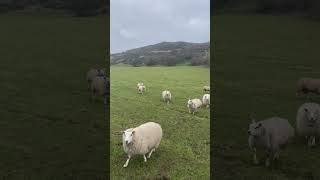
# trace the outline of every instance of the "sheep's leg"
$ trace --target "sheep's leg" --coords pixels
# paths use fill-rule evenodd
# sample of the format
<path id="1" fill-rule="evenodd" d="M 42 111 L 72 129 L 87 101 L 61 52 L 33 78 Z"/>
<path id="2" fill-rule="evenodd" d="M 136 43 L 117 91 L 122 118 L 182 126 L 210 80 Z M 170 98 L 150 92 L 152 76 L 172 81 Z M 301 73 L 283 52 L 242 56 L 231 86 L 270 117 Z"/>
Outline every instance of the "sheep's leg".
<path id="1" fill-rule="evenodd" d="M 308 139 L 308 146 L 310 147 L 314 146 L 315 141 L 314 136 L 309 136 Z"/>
<path id="2" fill-rule="evenodd" d="M 148 157 L 149 159 L 151 156 L 151 155 L 155 150 L 156 149 L 152 149 L 149 154 Z"/>
<path id="3" fill-rule="evenodd" d="M 254 153 L 253 156 L 253 160 L 254 164 L 258 164 L 259 163 L 257 159 L 256 150 L 256 148 L 253 149 Z"/>
<path id="4" fill-rule="evenodd" d="M 265 163 L 265 166 L 268 167 L 270 166 L 270 161 L 272 154 L 272 152 L 270 151 L 268 151 L 267 156 Z"/>
<path id="5" fill-rule="evenodd" d="M 127 167 L 129 163 L 131 156 L 129 154 L 125 164 L 124 163 L 123 167 Z"/>
<path id="6" fill-rule="evenodd" d="M 312 136 L 310 140 L 312 141 L 310 143 L 312 147 L 313 146 L 315 145 L 315 136 Z"/>
<path id="7" fill-rule="evenodd" d="M 189 113 L 191 113 L 190 108 L 189 109 Z"/>
<path id="8" fill-rule="evenodd" d="M 143 155 L 144 159 L 144 162 L 147 162 L 147 159 L 145 155 Z"/>

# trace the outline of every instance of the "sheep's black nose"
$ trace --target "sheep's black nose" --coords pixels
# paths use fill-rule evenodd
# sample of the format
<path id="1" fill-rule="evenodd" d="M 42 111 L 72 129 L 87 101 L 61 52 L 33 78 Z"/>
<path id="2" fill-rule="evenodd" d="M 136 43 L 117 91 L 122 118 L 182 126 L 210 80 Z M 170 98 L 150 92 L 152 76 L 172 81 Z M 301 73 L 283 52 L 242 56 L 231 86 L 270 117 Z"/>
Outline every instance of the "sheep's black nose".
<path id="1" fill-rule="evenodd" d="M 249 130 L 248 133 L 249 134 L 251 134 Z"/>
<path id="2" fill-rule="evenodd" d="M 128 141 L 124 141 L 126 142 L 127 145 L 128 143 Z"/>

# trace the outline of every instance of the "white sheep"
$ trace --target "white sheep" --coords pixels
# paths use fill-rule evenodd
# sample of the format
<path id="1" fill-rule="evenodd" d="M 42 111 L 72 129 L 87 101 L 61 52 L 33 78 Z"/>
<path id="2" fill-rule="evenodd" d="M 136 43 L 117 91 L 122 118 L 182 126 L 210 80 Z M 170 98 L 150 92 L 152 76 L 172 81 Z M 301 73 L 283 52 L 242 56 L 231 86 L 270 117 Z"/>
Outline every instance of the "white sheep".
<path id="1" fill-rule="evenodd" d="M 104 76 L 98 76 L 94 77 L 91 83 L 91 89 L 92 97 L 94 100 L 96 96 L 104 96 L 104 104 L 108 103 L 107 102 L 107 95 L 108 85 L 108 81 L 106 77 Z"/>
<path id="2" fill-rule="evenodd" d="M 137 88 L 138 90 L 139 86 L 143 86 L 145 85 L 141 82 L 137 84 Z"/>
<path id="3" fill-rule="evenodd" d="M 131 128 L 124 131 L 122 136 L 123 146 L 124 151 L 127 153 L 128 157 L 123 167 L 127 167 L 129 163 L 130 158 L 134 155 L 143 155 L 144 159 L 144 162 L 147 162 L 146 154 L 149 153 L 148 158 L 150 158 L 152 153 L 158 148 L 162 138 L 162 130 L 161 126 L 157 123 L 152 122 L 148 122 L 146 123 L 141 125 L 135 128 Z"/>
<path id="4" fill-rule="evenodd" d="M 210 86 L 203 86 L 203 92 L 206 93 L 210 92 Z"/>
<path id="5" fill-rule="evenodd" d="M 253 159 L 255 164 L 258 164 L 256 153 L 257 149 L 267 150 L 268 156 L 265 162 L 265 165 L 268 166 L 270 165 L 270 160 L 272 161 L 278 159 L 280 150 L 284 148 L 285 146 L 294 135 L 294 131 L 293 127 L 289 124 L 288 120 L 277 117 L 273 117 L 257 122 L 253 119 L 252 122 L 249 126 L 248 132 L 249 136 L 248 140 L 249 146 L 253 151 Z"/>
<path id="6" fill-rule="evenodd" d="M 166 90 L 162 92 L 162 96 L 164 103 L 165 101 L 168 105 L 171 100 L 172 98 L 171 92 L 168 90 Z"/>
<path id="7" fill-rule="evenodd" d="M 202 100 L 203 105 L 204 105 L 208 108 L 210 104 L 210 94 L 204 94 Z"/>
<path id="8" fill-rule="evenodd" d="M 196 99 L 189 100 L 191 99 L 189 99 L 187 103 L 187 106 L 189 110 L 189 113 L 192 113 L 194 116 L 195 111 L 196 112 L 198 111 L 196 110 L 202 106 L 202 104 L 201 100 L 196 98 Z"/>
<path id="9" fill-rule="evenodd" d="M 308 92 L 319 94 L 320 92 L 320 79 L 308 78 L 300 78 L 297 83 L 297 90 L 296 94 L 298 95 L 305 94 L 310 93 Z"/>
<path id="10" fill-rule="evenodd" d="M 138 88 L 138 92 L 142 94 L 145 92 L 146 88 L 144 85 L 140 85 Z"/>
<path id="11" fill-rule="evenodd" d="M 95 78 L 97 76 L 106 76 L 106 74 L 105 69 L 101 69 L 91 68 L 87 73 L 87 79 L 86 77 L 88 85 L 88 89 L 90 89 L 93 78 Z"/>
<path id="12" fill-rule="evenodd" d="M 315 139 L 318 134 L 319 136 L 320 124 L 320 105 L 315 103 L 303 103 L 299 108 L 297 114 L 296 125 L 296 129 L 298 134 L 305 137 L 307 141 L 308 146 L 314 146 L 315 144 Z"/>

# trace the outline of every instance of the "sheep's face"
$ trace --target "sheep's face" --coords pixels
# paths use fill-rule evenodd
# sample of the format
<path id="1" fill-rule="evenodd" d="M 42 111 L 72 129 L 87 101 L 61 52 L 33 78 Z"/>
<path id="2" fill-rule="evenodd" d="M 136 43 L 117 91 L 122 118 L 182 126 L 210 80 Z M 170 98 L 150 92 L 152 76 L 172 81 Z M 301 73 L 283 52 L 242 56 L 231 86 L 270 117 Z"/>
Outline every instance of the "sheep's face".
<path id="1" fill-rule="evenodd" d="M 257 137 L 259 136 L 263 136 L 265 132 L 265 128 L 264 128 L 262 123 L 257 122 L 257 123 L 253 121 L 249 126 L 248 134 L 251 136 Z"/>
<path id="2" fill-rule="evenodd" d="M 192 107 L 193 105 L 192 99 L 191 101 L 189 98 L 187 105 L 188 107 Z"/>
<path id="3" fill-rule="evenodd" d="M 168 98 L 170 97 L 170 95 L 169 91 L 165 91 L 165 97 Z"/>
<path id="4" fill-rule="evenodd" d="M 307 108 L 304 108 L 306 118 L 308 122 L 309 126 L 314 126 L 314 125 L 318 120 L 319 115 L 319 111 L 317 110 L 311 110 Z"/>
<path id="5" fill-rule="evenodd" d="M 123 134 L 123 144 L 124 142 L 127 146 L 128 145 L 132 144 L 133 140 L 133 137 L 135 133 L 135 131 L 124 131 Z"/>

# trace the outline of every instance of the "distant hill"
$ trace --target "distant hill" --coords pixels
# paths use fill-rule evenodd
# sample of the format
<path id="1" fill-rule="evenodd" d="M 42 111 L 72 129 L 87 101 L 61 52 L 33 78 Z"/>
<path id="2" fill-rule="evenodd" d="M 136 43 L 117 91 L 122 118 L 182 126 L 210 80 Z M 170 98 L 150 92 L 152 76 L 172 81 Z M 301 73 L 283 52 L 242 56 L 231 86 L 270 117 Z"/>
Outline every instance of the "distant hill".
<path id="1" fill-rule="evenodd" d="M 210 62 L 210 42 L 202 43 L 176 42 L 162 42 L 157 44 L 145 46 L 140 48 L 132 49 L 121 53 L 111 54 L 111 59 L 110 61 L 111 65 L 122 63 L 125 64 L 129 64 L 135 66 L 150 66 L 157 65 L 174 66 L 178 64 L 201 65 L 205 65 L 209 66 Z"/>

